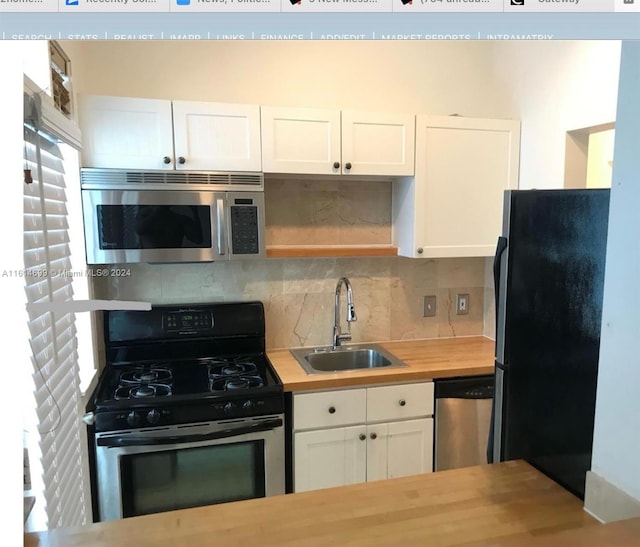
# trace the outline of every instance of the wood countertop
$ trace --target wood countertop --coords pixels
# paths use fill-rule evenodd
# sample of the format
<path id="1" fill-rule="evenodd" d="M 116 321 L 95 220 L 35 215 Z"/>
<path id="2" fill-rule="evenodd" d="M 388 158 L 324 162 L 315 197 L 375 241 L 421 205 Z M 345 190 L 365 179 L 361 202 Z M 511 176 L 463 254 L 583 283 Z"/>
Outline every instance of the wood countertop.
<path id="1" fill-rule="evenodd" d="M 622 545 L 606 539 L 606 528 L 586 513 L 580 500 L 523 461 L 513 461 L 355 485 L 161 513 L 40 533 L 25 534 L 25 547 L 68 547 L 81 546 L 106 547 L 127 545 L 165 547 L 213 545 L 218 546 L 344 546 L 416 546 L 475 545 L 521 547 L 570 544 L 544 542 L 545 537 L 584 537 L 587 545 Z M 629 538 L 640 539 L 640 525 L 612 527 L 611 537 Z M 588 543 L 590 537 L 599 537 L 599 542 Z"/>
<path id="2" fill-rule="evenodd" d="M 534 537 L 523 535 L 495 543 L 496 547 L 635 547 L 640 546 L 640 517 L 596 526 L 590 526 Z"/>
<path id="3" fill-rule="evenodd" d="M 399 341 L 376 342 L 381 346 L 409 366 L 390 369 L 373 369 L 332 373 L 307 374 L 287 349 L 268 350 L 267 355 L 283 383 L 285 391 L 299 391 L 336 388 L 372 384 L 426 380 L 450 377 L 490 374 L 494 373 L 494 361 L 495 341 L 481 336 L 445 338 Z"/>

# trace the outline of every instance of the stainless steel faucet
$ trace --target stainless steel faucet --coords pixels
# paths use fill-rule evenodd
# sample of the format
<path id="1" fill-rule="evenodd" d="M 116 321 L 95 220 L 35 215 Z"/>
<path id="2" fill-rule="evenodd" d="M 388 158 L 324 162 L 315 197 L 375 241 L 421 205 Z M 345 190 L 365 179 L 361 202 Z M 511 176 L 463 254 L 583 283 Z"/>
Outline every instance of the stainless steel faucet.
<path id="1" fill-rule="evenodd" d="M 335 311 L 333 331 L 333 340 L 332 349 L 336 349 L 340 346 L 342 341 L 351 341 L 351 322 L 357 321 L 353 300 L 352 287 L 347 277 L 341 277 L 337 283 L 335 295 Z M 347 328 L 348 332 L 344 335 L 341 331 L 340 322 L 340 314 L 339 310 L 340 304 L 340 299 L 342 284 L 346 285 L 347 295 Z"/>

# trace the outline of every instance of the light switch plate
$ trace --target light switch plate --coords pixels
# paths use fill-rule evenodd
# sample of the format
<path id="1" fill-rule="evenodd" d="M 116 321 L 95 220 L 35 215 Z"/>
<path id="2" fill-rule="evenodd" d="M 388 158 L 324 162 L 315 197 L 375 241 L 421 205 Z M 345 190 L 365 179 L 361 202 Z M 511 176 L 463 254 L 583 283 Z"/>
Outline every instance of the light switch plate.
<path id="1" fill-rule="evenodd" d="M 460 293 L 456 295 L 456 315 L 464 315 L 469 313 L 469 293 Z"/>
<path id="2" fill-rule="evenodd" d="M 436 317 L 436 295 L 428 295 L 424 296 L 423 303 L 423 317 Z"/>

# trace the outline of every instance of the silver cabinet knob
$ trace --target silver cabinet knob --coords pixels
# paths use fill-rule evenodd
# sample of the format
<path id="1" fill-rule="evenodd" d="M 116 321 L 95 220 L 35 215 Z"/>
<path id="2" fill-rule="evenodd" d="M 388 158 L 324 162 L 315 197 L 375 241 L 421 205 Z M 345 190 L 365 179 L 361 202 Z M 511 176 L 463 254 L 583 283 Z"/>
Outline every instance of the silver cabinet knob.
<path id="1" fill-rule="evenodd" d="M 93 425 L 95 422 L 95 415 L 93 412 L 89 412 L 84 415 L 82 419 L 83 422 L 88 425 Z"/>

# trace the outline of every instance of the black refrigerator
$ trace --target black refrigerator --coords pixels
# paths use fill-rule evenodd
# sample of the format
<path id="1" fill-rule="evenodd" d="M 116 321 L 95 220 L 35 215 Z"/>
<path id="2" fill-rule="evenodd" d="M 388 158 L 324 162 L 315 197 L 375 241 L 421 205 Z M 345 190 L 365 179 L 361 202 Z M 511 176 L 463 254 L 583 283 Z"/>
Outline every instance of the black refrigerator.
<path id="1" fill-rule="evenodd" d="M 593 435 L 602 309 L 609 203 L 609 189 L 586 189 L 582 190 L 520 190 L 504 192 L 503 235 L 499 238 L 494 263 L 494 276 L 496 296 L 496 348 L 495 393 L 489 453 L 489 461 L 525 460 L 577 496 L 584 499 L 586 471 L 590 469 Z"/>

